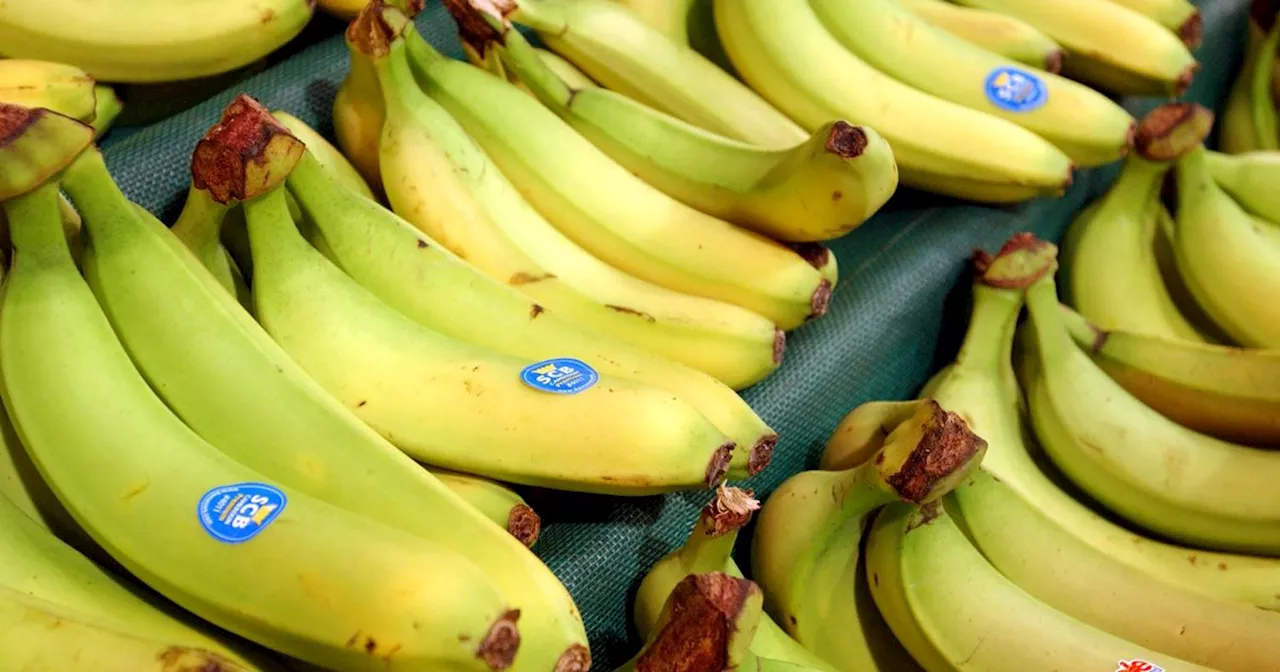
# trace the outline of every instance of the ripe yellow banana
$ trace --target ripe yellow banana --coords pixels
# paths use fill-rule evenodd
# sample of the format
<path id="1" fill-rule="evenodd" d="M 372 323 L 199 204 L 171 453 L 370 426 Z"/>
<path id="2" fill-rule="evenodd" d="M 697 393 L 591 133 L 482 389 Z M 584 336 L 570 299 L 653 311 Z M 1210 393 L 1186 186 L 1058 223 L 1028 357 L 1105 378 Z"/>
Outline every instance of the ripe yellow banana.
<path id="1" fill-rule="evenodd" d="M 351 163 L 376 195 L 380 196 L 383 192 L 379 163 L 379 143 L 385 115 L 382 95 L 371 59 L 353 45 L 353 32 L 357 25 L 354 21 L 348 28 L 345 38 L 350 61 L 349 68 L 335 96 L 332 113 L 335 140 L 342 153 Z"/>
<path id="2" fill-rule="evenodd" d="M 1208 166 L 1206 149 L 1201 145 L 1177 161 L 1174 169 L 1177 177 L 1178 204 L 1173 242 L 1179 271 L 1197 302 L 1218 325 L 1240 344 L 1253 347 L 1280 347 L 1280 313 L 1274 310 L 1275 299 L 1280 296 L 1280 223 L 1261 220 L 1249 214 L 1215 183 Z"/>
<path id="3" fill-rule="evenodd" d="M 927 671 L 969 669 L 990 672 L 1018 672 L 1034 669 L 1089 670 L 1163 670 L 1167 672 L 1212 672 L 1208 668 L 1161 654 L 1087 624 L 1045 604 L 1002 575 L 968 539 L 961 525 L 940 502 L 918 509 L 906 503 L 892 503 L 880 512 L 870 530 L 867 545 L 867 569 L 875 602 L 901 643 Z"/>
<path id="4" fill-rule="evenodd" d="M 1144 15 L 1110 0 L 1076 0 L 1070 3 L 1046 2 L 1039 0 L 954 0 L 961 5 L 1000 12 L 1022 19 L 1049 35 L 1069 51 L 1062 70 L 1064 74 L 1118 94 L 1139 95 L 1180 95 L 1190 84 L 1199 68 L 1198 62 L 1178 36 Z"/>
<path id="5" fill-rule="evenodd" d="M 760 514 L 752 545 L 752 575 L 766 592 L 766 609 L 787 633 L 838 670 L 901 669 L 909 657 L 881 632 L 883 625 L 878 619 L 861 617 L 870 605 L 858 603 L 855 582 L 859 576 L 860 542 L 867 521 L 881 505 L 899 500 L 916 504 L 934 501 L 963 481 L 979 465 L 986 448 L 985 442 L 970 431 L 964 420 L 931 400 L 916 404 L 911 414 L 888 433 L 874 459 L 842 471 L 806 471 L 789 478 L 768 498 Z"/>
<path id="6" fill-rule="evenodd" d="M 192 79 L 228 72 L 262 58 L 298 35 L 312 17 L 315 0 L 267 0 L 260 2 L 213 0 L 191 0 L 177 3 L 164 0 L 135 0 L 125 3 L 46 2 L 39 0 L 9 0 L 0 6 L 0 55 L 62 62 L 77 66 L 99 80 L 115 82 L 163 82 Z"/>
<path id="7" fill-rule="evenodd" d="M 535 208 L 565 234 L 600 259 L 625 272 L 673 290 L 735 304 L 766 317 L 787 331 L 825 313 L 835 282 L 803 256 L 777 242 L 698 211 L 662 193 L 616 163 L 549 110 L 502 79 L 434 51 L 411 27 L 406 36 L 411 60 L 425 90 L 461 124 Z M 453 0 L 448 5 L 461 22 L 492 24 L 497 31 L 514 29 L 471 0 Z"/>
<path id="8" fill-rule="evenodd" d="M 1010 201 L 1061 193 L 1071 182 L 1072 167 L 1068 157 L 1045 140 L 1010 122 L 936 98 L 884 75 L 848 51 L 829 33 L 808 2 L 781 3 L 770 0 L 715 0 L 716 19 L 721 38 L 736 68 L 750 85 L 811 131 L 836 118 L 872 127 L 888 141 L 894 152 L 903 184 L 976 200 Z"/>
<path id="9" fill-rule="evenodd" d="M 0 103 L 8 103 L 31 108 L 46 108 L 86 123 L 92 123 L 96 116 L 96 82 L 84 70 L 64 63 L 26 59 L 0 59 Z"/>
<path id="10" fill-rule="evenodd" d="M 1234 154 L 1206 151 L 1204 159 L 1213 182 L 1253 216 L 1274 223 L 1280 223 L 1280 191 L 1274 187 L 1280 183 L 1280 152 L 1257 151 Z"/>
<path id="11" fill-rule="evenodd" d="M 1190 49 L 1195 49 L 1200 45 L 1203 28 L 1202 18 L 1196 6 L 1187 0 L 1109 0 L 1117 4 L 1132 9 L 1148 17 L 1177 34 Z"/>
<path id="12" fill-rule="evenodd" d="M 518 493 L 499 482 L 473 475 L 432 468 L 431 473 L 443 484 L 496 524 L 500 525 L 523 544 L 531 548 L 536 542 L 541 530 L 541 518 Z"/>
<path id="13" fill-rule="evenodd" d="M 1209 548 L 1267 555 L 1280 555 L 1280 503 L 1266 484 L 1280 477 L 1280 454 L 1220 441 L 1175 424 L 1125 391 L 1074 344 L 1063 323 L 1052 276 L 1046 276 L 1031 286 L 1026 295 L 1038 351 L 1039 373 L 1024 383 L 1036 433 L 1049 458 L 1072 482 L 1113 512 L 1135 524 L 1173 539 Z"/>
<path id="14" fill-rule="evenodd" d="M 367 670 L 369 659 L 380 657 L 403 670 L 498 669 L 510 662 L 518 645 L 515 617 L 487 577 L 462 555 L 319 501 L 291 488 L 283 488 L 210 446 L 172 414 L 134 367 L 68 253 L 58 213 L 56 184 L 50 183 L 4 204 L 19 254 L 8 277 L 0 322 L 0 359 L 5 405 L 41 474 L 80 525 L 133 574 L 186 609 L 223 628 L 307 662 L 339 670 Z M 70 175 L 102 158 L 91 149 L 88 164 L 72 164 Z"/>
<path id="15" fill-rule="evenodd" d="M 1187 591 L 1280 611 L 1280 560 L 1178 547 L 1140 536 L 1083 505 L 1060 487 L 1060 476 L 1045 472 L 1043 458 L 1023 429 L 1021 395 L 1012 362 L 1014 334 L 1023 305 L 1023 288 L 1047 269 L 1045 254 L 1034 242 L 1014 238 L 993 262 L 980 254 L 970 323 L 957 359 L 932 378 L 920 393 L 920 399 L 932 398 L 966 418 L 974 432 L 989 441 L 981 467 L 1019 495 L 1025 502 L 1071 535 L 1107 557 Z M 823 469 L 845 469 L 865 461 L 883 442 L 885 430 L 911 410 L 909 401 L 861 405 L 844 420 L 821 458 Z"/>
<path id="16" fill-rule="evenodd" d="M 550 48 L 565 57 L 603 86 L 720 135 L 769 148 L 787 148 L 804 140 L 805 134 L 798 126 L 760 96 L 687 45 L 670 39 L 625 6 L 608 0 L 512 0 L 501 6 L 499 18 L 531 26 Z M 450 0 L 451 10 L 473 0 Z"/>
<path id="17" fill-rule="evenodd" d="M 902 5 L 924 20 L 972 44 L 995 54 L 1053 73 L 1059 73 L 1065 53 L 1054 40 L 1026 22 L 1005 14 L 955 5 L 945 0 L 896 0 Z"/>
<path id="18" fill-rule="evenodd" d="M 1012 122 L 1053 143 L 1079 166 L 1093 166 L 1112 162 L 1129 152 L 1136 125 L 1132 116 L 1116 103 L 1086 86 L 1041 70 L 1031 69 L 970 44 L 928 23 L 894 0 L 810 0 L 810 4 L 833 36 L 858 57 L 883 73 L 921 91 Z"/>
<path id="19" fill-rule="evenodd" d="M 690 403 L 739 446 L 729 472 L 734 478 L 756 474 L 768 464 L 777 436 L 733 389 L 705 374 L 630 345 L 606 334 L 581 327 L 560 313 L 558 304 L 530 298 L 500 280 L 491 278 L 383 207 L 362 200 L 344 189 L 307 154 L 289 177 L 288 185 L 307 215 L 309 239 L 354 280 L 392 307 L 427 328 L 468 343 L 535 361 L 569 354 L 601 372 L 668 390 Z M 417 151 L 415 161 L 423 162 L 428 153 Z"/>
<path id="20" fill-rule="evenodd" d="M 764 378 L 780 364 L 786 336 L 766 318 L 730 304 L 675 292 L 626 274 L 582 249 L 538 214 L 450 115 L 417 87 L 397 40 L 384 64 L 385 77 L 399 82 L 385 91 L 395 103 L 393 121 L 386 126 L 382 148 L 388 198 L 393 210 L 433 239 L 496 280 L 513 287 L 542 306 L 579 325 L 707 373 L 737 389 Z"/>
<path id="21" fill-rule="evenodd" d="M 23 194 L 42 184 L 72 162 L 80 152 L 93 141 L 93 128 L 83 123 L 45 108 L 29 108 L 14 104 L 0 103 L 0 177 L 0 201 Z M 10 221 L 10 229 L 16 224 Z"/>
<path id="22" fill-rule="evenodd" d="M 519 81 L 549 108 L 617 162 L 666 194 L 702 211 L 782 241 L 807 242 L 826 240 L 841 236 L 870 218 L 893 195 L 899 179 L 891 148 L 873 129 L 836 121 L 823 126 L 810 139 L 786 150 L 767 149 L 718 136 L 602 87 L 579 89 L 543 65 L 521 33 L 511 30 L 501 35 L 502 43 L 485 43 L 485 49 L 499 52 Z M 496 36 L 490 33 L 470 36 L 477 41 Z"/>

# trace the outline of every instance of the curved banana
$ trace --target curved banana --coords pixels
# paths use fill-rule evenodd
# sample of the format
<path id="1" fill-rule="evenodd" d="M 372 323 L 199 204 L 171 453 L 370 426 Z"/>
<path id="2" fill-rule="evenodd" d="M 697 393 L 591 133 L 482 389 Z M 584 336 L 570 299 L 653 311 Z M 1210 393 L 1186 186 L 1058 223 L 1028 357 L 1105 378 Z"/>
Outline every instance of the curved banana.
<path id="1" fill-rule="evenodd" d="M 464 556 L 332 506 L 290 488 L 281 488 L 210 446 L 171 413 L 136 370 L 71 259 L 59 221 L 56 185 L 51 183 L 4 204 L 19 254 L 7 279 L 0 323 L 0 361 L 5 405 L 42 476 L 79 523 L 130 572 L 184 608 L 225 629 L 305 661 L 338 670 L 365 670 L 370 656 L 381 656 L 403 670 L 499 669 L 509 663 L 519 642 L 514 617 L 488 578 Z"/>
<path id="2" fill-rule="evenodd" d="M 1022 399 L 1012 361 L 1014 335 L 1023 303 L 1023 288 L 1046 270 L 1044 255 L 1033 242 L 1015 238 L 994 261 L 979 260 L 970 324 L 956 360 L 932 378 L 921 392 L 919 398 L 932 398 L 966 418 L 974 432 L 989 442 L 981 467 L 1012 489 L 1028 504 L 1076 538 L 1110 558 L 1188 591 L 1280 611 L 1280 560 L 1178 547 L 1140 536 L 1102 516 L 1070 495 L 1042 468 L 1043 456 L 1035 450 L 1022 425 Z M 860 405 L 841 425 L 846 430 L 834 433 L 821 459 L 821 469 L 846 469 L 862 462 L 882 443 L 886 425 L 911 408 L 910 401 Z M 1040 259 L 1015 253 L 1024 248 Z"/>
<path id="3" fill-rule="evenodd" d="M 1052 276 L 1046 276 L 1028 288 L 1027 300 L 1039 354 L 1040 372 L 1033 381 L 1024 381 L 1036 434 L 1050 459 L 1072 482 L 1121 517 L 1173 539 L 1209 548 L 1267 555 L 1280 555 L 1280 501 L 1265 484 L 1280 477 L 1280 454 L 1223 442 L 1177 425 L 1129 394 L 1078 349 L 1064 326 Z"/>
<path id="4" fill-rule="evenodd" d="M 45 2 L 41 0 L 9 0 L 0 6 L 0 55 L 61 62 L 77 66 L 101 81 L 139 83 L 187 80 L 228 72 L 266 56 L 299 34 L 313 16 L 314 0 L 267 0 L 259 2 L 212 0 L 192 0 L 176 3 L 165 0 L 136 0 L 124 3 Z"/>
<path id="5" fill-rule="evenodd" d="M 1072 337 L 1110 376 L 1141 401 L 1179 424 L 1215 437 L 1255 445 L 1280 447 L 1280 350 L 1249 349 L 1197 343 L 1123 330 L 1107 330 L 1094 325 L 1080 315 L 1064 307 L 1064 321 Z"/>
<path id="6" fill-rule="evenodd" d="M 1108 89 L 1115 93 L 1131 95 L 1181 95 L 1191 83 L 1200 66 L 1188 48 L 1177 35 L 1143 15 L 1110 0 L 1077 0 L 1069 4 L 1031 0 L 954 0 L 961 5 L 1000 12 L 1022 19 L 1049 35 L 1069 51 L 1062 70 L 1069 77 Z"/>
<path id="7" fill-rule="evenodd" d="M 766 148 L 788 148 L 806 139 L 802 129 L 757 94 L 690 47 L 664 35 L 626 7 L 610 0 L 510 0 L 501 7 L 502 17 L 533 28 L 544 43 L 607 88 L 717 134 Z M 472 12 L 485 5 L 469 0 L 448 0 L 449 10 Z"/>
<path id="8" fill-rule="evenodd" d="M 427 93 L 449 112 L 538 211 L 566 235 L 605 262 L 629 274 L 676 291 L 734 304 L 763 316 L 787 331 L 826 313 L 835 282 L 802 255 L 773 240 L 695 210 L 652 187 L 607 156 L 549 110 L 502 79 L 433 51 L 410 24 L 406 34 L 410 59 Z M 492 18 L 484 10 L 451 2 L 449 8 L 482 23 Z"/>
<path id="9" fill-rule="evenodd" d="M 1190 49 L 1196 49 L 1201 43 L 1203 28 L 1203 20 L 1196 6 L 1188 0 L 1109 0 L 1115 3 L 1132 9 L 1148 17 L 1177 34 Z"/>
<path id="10" fill-rule="evenodd" d="M 1204 160 L 1213 182 L 1253 216 L 1280 225 L 1280 191 L 1274 187 L 1280 183 L 1280 151 L 1255 151 L 1227 154 L 1214 151 L 1205 151 Z"/>
<path id="11" fill-rule="evenodd" d="M 0 59 L 0 103 L 7 103 L 32 108 L 45 108 L 87 123 L 92 123 L 97 115 L 97 89 L 95 80 L 80 68 L 65 63 L 27 59 Z"/>
<path id="12" fill-rule="evenodd" d="M 29 108 L 15 104 L 0 103 L 0 168 L 0 202 L 30 191 L 42 184 L 70 164 L 92 142 L 94 133 L 92 127 L 46 108 Z M 9 222 L 10 230 L 16 224 Z"/>
<path id="13" fill-rule="evenodd" d="M 1026 22 L 1005 14 L 955 5 L 945 0 L 896 0 L 902 5 L 933 25 L 992 53 L 1053 73 L 1060 72 L 1065 53 L 1054 40 Z"/>
<path id="14" fill-rule="evenodd" d="M 455 339 L 535 362 L 569 353 L 603 373 L 669 390 L 692 405 L 739 446 L 730 469 L 733 477 L 755 475 L 767 465 L 778 437 L 741 397 L 712 377 L 630 345 L 607 334 L 580 327 L 560 312 L 558 303 L 532 299 L 500 281 L 487 276 L 408 223 L 378 205 L 362 201 L 344 189 L 307 154 L 289 177 L 288 185 L 307 214 L 312 242 L 356 281 L 392 307 L 427 328 Z M 415 161 L 422 162 L 428 154 L 417 151 Z M 400 254 L 405 249 L 415 250 L 413 254 Z"/>
<path id="15" fill-rule="evenodd" d="M 296 138 L 300 139 L 311 154 L 343 187 L 371 200 L 376 200 L 372 191 L 359 172 L 345 156 L 323 136 L 298 118 L 282 110 L 275 110 L 271 114 L 286 127 Z"/>
<path id="16" fill-rule="evenodd" d="M 731 555 L 739 530 L 749 522 L 753 511 L 759 509 L 759 502 L 753 499 L 750 492 L 731 487 L 720 486 L 711 500 L 703 509 L 683 545 L 654 564 L 644 576 L 637 590 L 633 608 L 633 620 L 641 637 L 648 637 L 659 623 L 662 608 L 675 586 L 688 575 L 720 571 L 739 578 L 743 575 Z M 823 672 L 835 672 L 836 669 L 799 644 L 782 630 L 767 613 L 762 613 L 750 648 L 752 653 L 770 659 L 789 662 Z"/>
<path id="17" fill-rule="evenodd" d="M 1175 659 L 1114 636 L 1046 605 L 1003 576 L 964 535 L 961 526 L 940 502 L 918 508 L 906 503 L 891 503 L 880 512 L 870 530 L 867 545 L 867 569 L 875 602 L 899 640 L 924 669 L 934 672 L 963 669 L 991 672 L 1019 672 L 1032 669 L 1093 670 L 1163 670 L 1167 672 L 1212 672 L 1210 668 Z"/>
<path id="18" fill-rule="evenodd" d="M 982 459 L 986 443 L 970 431 L 964 420 L 933 401 L 916 404 L 914 411 L 884 438 L 883 445 L 874 459 L 843 471 L 807 471 L 789 478 L 768 498 L 759 516 L 752 547 L 752 575 L 766 593 L 766 609 L 790 636 L 839 670 L 910 669 L 909 657 L 881 632 L 884 624 L 874 618 L 862 618 L 870 605 L 858 603 L 856 589 L 862 532 L 869 517 L 884 504 L 900 500 L 917 504 L 934 501 L 963 481 Z"/>
<path id="19" fill-rule="evenodd" d="M 746 81 L 811 131 L 836 118 L 874 128 L 893 148 L 903 184 L 975 200 L 1008 201 L 1061 193 L 1071 182 L 1072 167 L 1067 156 L 1046 141 L 1010 122 L 933 97 L 886 76 L 846 50 L 827 30 L 807 2 L 778 3 L 771 0 L 715 0 L 716 23 L 729 56 Z"/>
<path id="20" fill-rule="evenodd" d="M 343 155 L 347 158 L 376 196 L 381 196 L 383 191 L 379 160 L 379 144 L 385 117 L 383 98 L 371 59 L 353 44 L 353 31 L 357 25 L 354 21 L 348 28 L 345 38 L 349 59 L 349 68 L 334 98 L 332 110 L 332 119 L 335 140 Z"/>
<path id="21" fill-rule="evenodd" d="M 1217 186 L 1208 167 L 1205 148 L 1201 145 L 1176 162 L 1178 205 L 1173 240 L 1178 270 L 1197 302 L 1214 321 L 1238 343 L 1253 347 L 1280 347 L 1280 313 L 1274 310 L 1275 299 L 1280 296 L 1280 224 L 1254 218 Z"/>
<path id="22" fill-rule="evenodd" d="M 1242 62 L 1235 74 L 1223 105 L 1218 142 L 1220 150 L 1228 154 L 1234 154 L 1261 150 L 1257 140 L 1252 98 L 1253 71 L 1257 68 L 1258 53 L 1264 36 L 1262 32 L 1253 21 L 1248 21 L 1246 41 Z"/>
<path id="23" fill-rule="evenodd" d="M 1031 131 L 1058 147 L 1079 166 L 1094 166 L 1112 162 L 1129 152 L 1137 123 L 1125 109 L 1094 90 L 1058 75 L 1031 69 L 970 44 L 928 23 L 894 0 L 808 0 L 832 36 L 870 66 L 917 90 L 1006 120 Z"/>
<path id="24" fill-rule="evenodd" d="M 704 372 L 736 389 L 763 379 L 779 365 L 785 348 L 785 335 L 766 318 L 730 304 L 679 293 L 630 276 L 584 251 L 537 213 L 450 115 L 417 88 L 402 52 L 401 41 L 396 41 L 384 62 L 386 76 L 399 82 L 386 93 L 396 101 L 395 122 L 387 124 L 382 148 L 388 198 L 393 210 L 440 244 L 492 277 L 576 324 Z"/>
<path id="25" fill-rule="evenodd" d="M 824 125 L 808 140 L 786 150 L 767 149 L 718 136 L 605 88 L 575 88 L 540 63 L 533 48 L 518 31 L 508 31 L 501 36 L 504 44 L 497 46 L 511 73 L 545 105 L 613 159 L 650 184 L 690 206 L 781 241 L 806 242 L 834 239 L 857 227 L 879 210 L 896 190 L 898 176 L 891 148 L 874 130 L 837 121 Z"/>
<path id="26" fill-rule="evenodd" d="M 536 542 L 541 530 L 541 518 L 518 493 L 499 482 L 473 475 L 432 468 L 431 473 L 443 484 L 489 519 L 502 527 L 527 547 L 532 547 Z"/>
<path id="27" fill-rule="evenodd" d="M 1271 94 L 1274 75 L 1277 65 L 1277 49 L 1280 45 L 1280 21 L 1272 16 L 1264 38 L 1260 42 L 1253 64 L 1252 70 L 1248 71 L 1250 98 L 1254 126 L 1256 147 L 1261 150 L 1280 151 L 1280 113 Z M 1250 21 L 1250 31 L 1256 30 Z"/>

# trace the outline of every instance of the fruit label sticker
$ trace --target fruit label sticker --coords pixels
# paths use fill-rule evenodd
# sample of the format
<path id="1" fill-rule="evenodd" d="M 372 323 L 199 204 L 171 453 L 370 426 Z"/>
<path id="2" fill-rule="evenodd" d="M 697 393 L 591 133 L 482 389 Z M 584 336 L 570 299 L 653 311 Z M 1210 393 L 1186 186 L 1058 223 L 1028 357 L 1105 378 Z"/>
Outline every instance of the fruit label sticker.
<path id="1" fill-rule="evenodd" d="M 535 363 L 524 368 L 521 373 L 522 380 L 529 386 L 537 390 L 561 394 L 578 394 L 598 383 L 599 375 L 594 369 L 582 361 L 571 358 L 554 358 Z"/>
<path id="2" fill-rule="evenodd" d="M 284 493 L 275 487 L 261 483 L 242 483 L 213 488 L 201 498 L 198 505 L 199 524 L 214 538 L 227 544 L 237 544 L 245 542 L 258 535 L 280 515 L 286 506 L 287 499 Z"/>
<path id="3" fill-rule="evenodd" d="M 1012 67 L 998 67 L 991 72 L 985 81 L 985 89 L 988 99 L 996 106 L 1012 112 L 1028 112 L 1043 106 L 1047 101 L 1048 94 L 1043 81 L 1032 73 Z"/>
<path id="4" fill-rule="evenodd" d="M 1118 666 L 1114 672 L 1164 672 L 1164 668 L 1158 666 L 1142 659 L 1134 659 L 1132 660 L 1123 660 L 1119 661 Z"/>

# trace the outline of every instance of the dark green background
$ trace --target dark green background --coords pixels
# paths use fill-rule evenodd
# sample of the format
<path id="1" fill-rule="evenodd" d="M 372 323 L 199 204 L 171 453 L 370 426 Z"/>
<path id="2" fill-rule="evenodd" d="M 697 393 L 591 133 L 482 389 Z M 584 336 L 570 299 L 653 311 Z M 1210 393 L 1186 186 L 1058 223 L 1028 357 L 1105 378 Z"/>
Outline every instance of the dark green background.
<path id="1" fill-rule="evenodd" d="M 1081 172 L 1064 198 L 1031 202 L 1012 207 L 979 207 L 902 190 L 878 216 L 831 246 L 838 256 L 841 277 L 828 316 L 789 335 L 784 365 L 775 375 L 744 393 L 751 404 L 783 437 L 770 468 L 746 484 L 763 497 L 793 472 L 813 467 L 826 438 L 847 410 L 867 400 L 911 398 L 928 375 L 953 355 L 967 318 L 967 260 L 974 248 L 994 250 L 1014 232 L 1031 231 L 1056 242 L 1075 212 L 1107 187 L 1117 171 L 1114 166 Z M 632 655 L 639 645 L 629 620 L 631 598 L 642 574 L 654 561 L 680 544 L 709 492 L 629 499 L 547 493 L 529 494 L 547 524 L 536 550 L 571 590 L 586 619 L 597 670 L 608 670 Z M 147 127 L 121 127 L 103 141 L 109 166 L 127 195 L 172 223 L 189 182 L 188 161 L 195 142 L 237 92 L 246 92 L 270 107 L 291 112 L 326 135 L 331 135 L 330 105 L 348 63 L 338 21 L 319 16 L 303 38 L 285 51 L 293 53 L 256 75 L 186 111 Z M 1247 0 L 1197 0 L 1205 19 L 1206 39 L 1198 54 L 1204 66 L 1186 98 L 1215 108 L 1224 97 L 1244 44 Z M 431 2 L 417 24 L 433 44 L 456 57 L 461 55 L 451 22 L 440 2 Z M 1134 98 L 1124 104 L 1140 115 L 1160 101 Z"/>

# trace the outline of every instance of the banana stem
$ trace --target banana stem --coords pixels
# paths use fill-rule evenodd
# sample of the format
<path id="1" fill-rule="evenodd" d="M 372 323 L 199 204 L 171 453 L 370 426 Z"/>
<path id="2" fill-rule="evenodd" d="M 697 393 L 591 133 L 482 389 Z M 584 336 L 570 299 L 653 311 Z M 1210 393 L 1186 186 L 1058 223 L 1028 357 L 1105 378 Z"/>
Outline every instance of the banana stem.
<path id="1" fill-rule="evenodd" d="M 1027 291 L 1027 306 L 1031 316 L 1031 322 L 1042 363 L 1046 369 L 1050 362 L 1070 356 L 1076 345 L 1066 330 L 1061 318 L 1060 305 L 1052 277 L 1048 276 L 1034 283 Z"/>
<path id="2" fill-rule="evenodd" d="M 193 183 L 189 188 L 188 193 L 183 209 L 171 230 L 188 248 L 192 250 L 206 267 L 212 268 L 218 255 L 222 253 L 220 239 L 222 224 L 231 205 L 217 202 L 209 191 L 196 188 Z"/>
<path id="3" fill-rule="evenodd" d="M 498 47 L 501 59 L 535 95 L 546 104 L 558 107 L 566 107 L 572 102 L 573 90 L 543 62 L 533 46 L 517 30 L 509 30 L 502 36 L 502 46 Z"/>
<path id="4" fill-rule="evenodd" d="M 974 288 L 974 303 L 971 313 L 969 327 L 955 361 L 955 368 L 976 371 L 989 371 L 1003 359 L 1007 358 L 1012 346 L 1015 331 L 1013 327 L 1023 304 L 1022 291 L 997 288 L 975 283 Z"/>
<path id="5" fill-rule="evenodd" d="M 26 193 L 0 203 L 9 222 L 10 236 L 14 250 L 14 263 L 21 263 L 29 258 L 39 261 L 41 265 L 68 264 L 74 270 L 74 263 L 62 225 L 58 202 L 58 188 L 56 182 L 50 181 Z"/>
<path id="6" fill-rule="evenodd" d="M 1158 192 L 1161 181 L 1172 165 L 1168 162 L 1148 160 L 1132 152 L 1125 160 L 1121 171 L 1104 198 L 1111 202 L 1148 202 Z"/>
<path id="7" fill-rule="evenodd" d="M 750 519 L 752 511 L 759 507 L 749 492 L 722 486 L 717 492 L 715 499 L 703 510 L 687 540 L 678 552 L 683 568 L 687 574 L 692 574 L 723 571 L 729 561 L 740 530 Z"/>
<path id="8" fill-rule="evenodd" d="M 282 185 L 259 197 L 248 201 L 243 204 L 250 241 L 251 250 L 255 263 L 255 268 L 270 265 L 259 261 L 272 255 L 295 254 L 303 248 L 311 249 L 297 228 L 290 215 L 285 197 L 285 190 Z"/>

